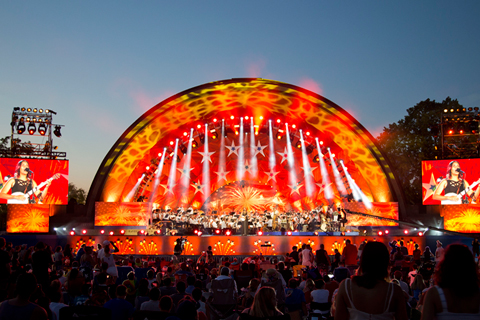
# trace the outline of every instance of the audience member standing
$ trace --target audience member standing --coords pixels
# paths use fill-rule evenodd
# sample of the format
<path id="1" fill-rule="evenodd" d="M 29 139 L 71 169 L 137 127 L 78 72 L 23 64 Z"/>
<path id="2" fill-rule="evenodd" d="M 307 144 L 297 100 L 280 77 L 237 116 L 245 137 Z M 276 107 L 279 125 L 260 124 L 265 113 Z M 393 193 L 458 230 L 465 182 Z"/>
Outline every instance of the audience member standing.
<path id="1" fill-rule="evenodd" d="M 110 300 L 104 304 L 104 308 L 110 309 L 112 312 L 112 319 L 119 320 L 127 320 L 132 317 L 135 310 L 132 304 L 126 300 L 125 301 L 126 295 L 126 287 L 122 285 L 118 285 L 115 291 L 116 298 Z"/>
<path id="2" fill-rule="evenodd" d="M 436 286 L 429 289 L 426 294 L 423 310 L 422 320 L 439 319 L 480 319 L 480 304 L 479 277 L 478 270 L 471 252 L 465 245 L 457 244 L 453 244 L 448 246 L 443 259 L 437 267 L 434 276 Z"/>
<path id="3" fill-rule="evenodd" d="M 9 254 L 4 250 L 5 248 L 6 242 L 4 238 L 0 236 L 0 289 L 1 295 L 2 297 L 6 296 L 7 285 L 8 283 L 8 279 L 10 275 L 10 264 L 11 260 Z"/>
<path id="4" fill-rule="evenodd" d="M 341 283 L 338 293 L 335 299 L 336 303 L 335 319 L 407 319 L 406 304 L 406 300 L 400 287 L 391 283 L 387 283 L 385 279 L 388 277 L 389 260 L 390 256 L 387 248 L 382 242 L 368 242 L 365 246 L 362 254 L 358 275 Z"/>
<path id="5" fill-rule="evenodd" d="M 443 258 L 444 254 L 444 247 L 443 249 L 442 244 L 438 239 L 436 242 L 435 260 L 436 263 L 440 262 Z"/>
<path id="6" fill-rule="evenodd" d="M 49 287 L 50 282 L 49 279 L 49 269 L 53 263 L 51 255 L 46 251 L 44 243 L 40 241 L 36 244 L 35 251 L 32 255 L 32 265 L 33 273 L 36 278 L 38 283 L 41 284 L 44 290 Z"/>
<path id="7" fill-rule="evenodd" d="M 357 255 L 358 253 L 357 248 L 355 245 L 351 244 L 351 240 L 347 238 L 346 243 L 346 244 L 343 250 L 342 254 L 344 257 L 345 262 L 345 266 L 356 266 L 357 264 Z"/>
<path id="8" fill-rule="evenodd" d="M 318 268 L 323 270 L 327 270 L 328 271 L 330 264 L 331 266 L 330 258 L 327 251 L 324 248 L 324 244 L 320 244 L 320 249 L 316 251 L 316 263 Z"/>

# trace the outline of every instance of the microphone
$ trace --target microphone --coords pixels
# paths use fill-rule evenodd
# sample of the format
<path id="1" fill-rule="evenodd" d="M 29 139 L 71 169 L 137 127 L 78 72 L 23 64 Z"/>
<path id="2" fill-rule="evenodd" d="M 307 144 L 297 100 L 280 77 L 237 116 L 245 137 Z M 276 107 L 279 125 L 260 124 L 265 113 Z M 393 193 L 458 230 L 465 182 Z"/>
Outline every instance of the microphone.
<path id="1" fill-rule="evenodd" d="M 33 171 L 32 171 L 28 168 L 27 168 L 24 170 L 28 173 L 33 173 Z"/>
<path id="2" fill-rule="evenodd" d="M 460 173 L 464 173 L 464 171 L 462 171 L 459 167 L 458 169 L 457 167 L 456 172 Z"/>

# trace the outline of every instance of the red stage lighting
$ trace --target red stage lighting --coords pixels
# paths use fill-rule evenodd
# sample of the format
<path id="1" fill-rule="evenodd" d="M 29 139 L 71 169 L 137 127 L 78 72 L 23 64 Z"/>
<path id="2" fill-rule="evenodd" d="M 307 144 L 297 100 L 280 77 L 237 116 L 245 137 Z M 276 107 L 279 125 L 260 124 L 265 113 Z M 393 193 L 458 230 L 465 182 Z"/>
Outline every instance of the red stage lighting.
<path id="1" fill-rule="evenodd" d="M 233 115 L 229 118 L 232 120 L 235 118 Z"/>
<path id="2" fill-rule="evenodd" d="M 423 236 L 423 232 L 418 232 L 418 236 Z"/>
<path id="3" fill-rule="evenodd" d="M 258 237 L 259 236 L 262 236 L 263 234 L 263 232 L 261 230 L 257 232 Z"/>
<path id="4" fill-rule="evenodd" d="M 105 233 L 105 230 L 101 229 L 103 230 L 100 230 L 100 233 L 103 234 Z"/>
<path id="5" fill-rule="evenodd" d="M 141 229 L 143 230 L 140 230 L 140 232 L 142 235 L 145 234 L 145 230 Z"/>
<path id="6" fill-rule="evenodd" d="M 174 145 L 174 141 L 170 141 L 169 145 L 170 143 L 170 145 Z"/>
<path id="7" fill-rule="evenodd" d="M 448 129 L 448 134 L 453 134 L 454 131 L 451 129 L 449 131 Z"/>
<path id="8" fill-rule="evenodd" d="M 389 230 L 385 230 L 385 233 L 386 235 L 389 234 Z"/>
<path id="9" fill-rule="evenodd" d="M 202 235 L 202 232 L 200 231 L 198 231 L 197 235 L 200 236 Z"/>
<path id="10" fill-rule="evenodd" d="M 120 229 L 120 234 L 123 234 L 121 235 L 125 234 L 125 230 L 123 228 L 121 231 Z"/>
<path id="11" fill-rule="evenodd" d="M 259 119 L 262 120 L 265 118 L 262 116 L 260 116 Z"/>
<path id="12" fill-rule="evenodd" d="M 109 233 L 110 236 L 113 236 L 114 234 L 113 230 L 112 232 L 111 230 Z"/>
<path id="13" fill-rule="evenodd" d="M 295 129 L 296 127 L 295 123 L 294 125 L 293 123 L 292 128 Z"/>
<path id="14" fill-rule="evenodd" d="M 82 231 L 82 234 L 86 234 L 87 232 L 86 228 L 85 230 L 84 228 Z"/>
<path id="15" fill-rule="evenodd" d="M 282 121 L 279 119 L 277 119 L 276 122 L 279 123 Z"/>
<path id="16" fill-rule="evenodd" d="M 406 235 L 410 232 L 406 229 L 403 231 L 405 235 Z"/>
<path id="17" fill-rule="evenodd" d="M 216 229 L 215 232 L 215 234 L 219 235 L 221 232 L 221 230 L 220 229 Z"/>
<path id="18" fill-rule="evenodd" d="M 383 232 L 382 231 L 378 231 L 378 236 L 382 236 L 383 234 Z"/>
<path id="19" fill-rule="evenodd" d="M 310 136 L 310 132 L 308 130 L 306 133 L 307 136 Z"/>
<path id="20" fill-rule="evenodd" d="M 73 231 L 70 231 L 70 235 L 73 236 L 75 235 L 75 231 L 71 230 Z"/>
<path id="21" fill-rule="evenodd" d="M 217 119 L 215 118 L 214 117 L 213 122 L 217 122 Z"/>
<path id="22" fill-rule="evenodd" d="M 162 233 L 160 232 L 162 231 L 158 230 L 156 232 L 158 235 Z"/>
<path id="23" fill-rule="evenodd" d="M 287 231 L 287 235 L 290 236 L 292 235 L 292 231 Z"/>
<path id="24" fill-rule="evenodd" d="M 230 231 L 232 230 L 226 230 L 225 234 L 226 236 L 230 236 L 232 232 Z"/>
<path id="25" fill-rule="evenodd" d="M 161 157 L 162 155 L 162 153 L 158 153 L 158 157 Z"/>
<path id="26" fill-rule="evenodd" d="M 245 119 L 248 120 L 250 118 L 247 116 L 245 116 Z"/>
<path id="27" fill-rule="evenodd" d="M 198 230 L 194 230 L 194 234 L 198 234 Z"/>
<path id="28" fill-rule="evenodd" d="M 234 134 L 239 135 L 239 132 L 237 131 L 234 132 L 236 133 Z"/>
<path id="29" fill-rule="evenodd" d="M 197 126 L 197 129 L 200 129 L 202 127 L 199 123 Z"/>
<path id="30" fill-rule="evenodd" d="M 186 136 L 189 134 L 186 132 L 184 132 L 183 135 Z"/>
<path id="31" fill-rule="evenodd" d="M 146 167 L 147 172 L 150 168 L 149 166 L 146 166 Z"/>

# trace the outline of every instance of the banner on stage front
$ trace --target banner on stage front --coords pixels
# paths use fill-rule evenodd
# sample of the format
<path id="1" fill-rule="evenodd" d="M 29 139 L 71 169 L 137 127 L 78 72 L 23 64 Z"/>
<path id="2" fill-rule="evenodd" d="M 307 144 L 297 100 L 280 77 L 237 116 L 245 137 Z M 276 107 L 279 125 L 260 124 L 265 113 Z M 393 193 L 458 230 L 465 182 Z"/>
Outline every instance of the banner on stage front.
<path id="1" fill-rule="evenodd" d="M 136 202 L 131 203 L 129 202 L 122 203 L 116 202 L 96 202 L 95 207 L 95 226 L 147 226 L 150 215 L 148 203 Z"/>

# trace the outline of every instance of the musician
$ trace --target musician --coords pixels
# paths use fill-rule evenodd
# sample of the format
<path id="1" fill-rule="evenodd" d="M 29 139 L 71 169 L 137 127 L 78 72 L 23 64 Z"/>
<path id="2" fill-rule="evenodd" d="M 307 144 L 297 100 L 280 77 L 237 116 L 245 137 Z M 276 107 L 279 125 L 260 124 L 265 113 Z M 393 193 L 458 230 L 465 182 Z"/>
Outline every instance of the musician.
<path id="1" fill-rule="evenodd" d="M 37 187 L 37 183 L 32 179 L 33 173 L 29 167 L 29 163 L 25 160 L 20 160 L 16 166 L 15 171 L 14 177 L 6 182 L 4 186 L 0 192 L 0 198 L 10 200 L 8 199 L 13 199 L 21 201 L 28 203 L 28 198 L 26 194 L 27 193 Z M 45 187 L 43 191 L 39 190 L 34 192 L 35 197 L 38 197 L 39 201 L 43 201 L 48 191 L 51 182 L 52 181 L 48 180 Z M 16 193 L 20 193 L 22 194 L 13 195 Z M 11 194 L 7 194 L 10 192 L 11 190 Z"/>
<path id="2" fill-rule="evenodd" d="M 465 190 L 468 190 L 466 194 L 471 197 L 474 203 L 478 197 L 480 192 L 480 188 L 473 192 L 473 190 L 469 190 L 469 184 L 465 179 L 465 174 L 460 168 L 460 164 L 456 161 L 451 161 L 447 168 L 446 175 L 446 179 L 443 179 L 437 187 L 432 197 L 435 200 L 449 200 L 457 203 L 461 199 L 459 195 L 461 193 Z M 454 193 L 455 195 L 446 196 L 451 193 Z M 444 190 L 444 195 L 440 195 Z M 473 197 L 471 196 L 474 193 Z"/>

